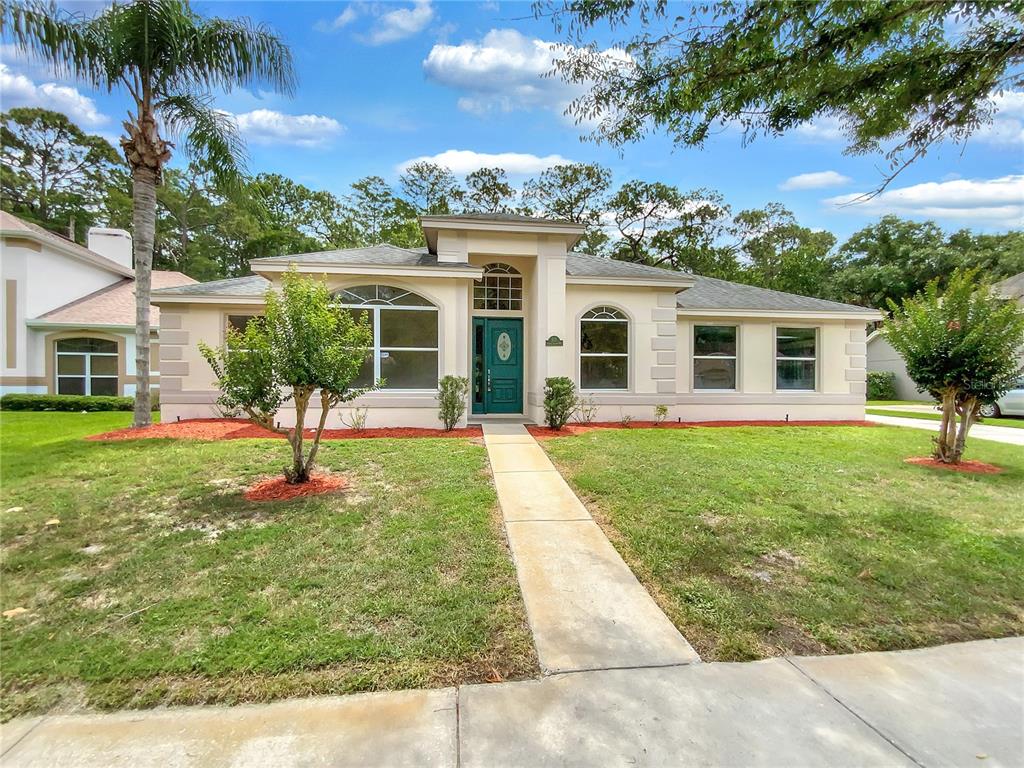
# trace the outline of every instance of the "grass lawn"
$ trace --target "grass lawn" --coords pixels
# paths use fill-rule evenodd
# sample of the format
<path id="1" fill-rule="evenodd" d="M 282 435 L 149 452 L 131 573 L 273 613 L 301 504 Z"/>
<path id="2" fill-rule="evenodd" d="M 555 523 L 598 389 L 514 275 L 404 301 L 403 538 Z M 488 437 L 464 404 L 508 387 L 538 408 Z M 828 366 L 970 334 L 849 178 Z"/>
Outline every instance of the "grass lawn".
<path id="1" fill-rule="evenodd" d="M 893 416 L 905 418 L 914 418 L 935 421 L 941 421 L 942 415 L 938 412 L 901 411 L 884 409 L 875 409 L 868 407 L 864 410 L 868 414 L 887 416 Z M 1011 427 L 1016 428 L 1024 428 L 1024 419 L 1008 417 L 998 417 L 996 418 L 984 418 L 978 423 L 986 425 Z"/>
<path id="2" fill-rule="evenodd" d="M 904 457 L 928 455 L 930 435 L 899 427 L 808 427 L 607 430 L 544 442 L 547 450 L 664 610 L 706 660 L 746 660 L 776 655 L 886 650 L 1024 633 L 1024 449 L 969 439 L 967 456 L 1005 467 L 1001 475 L 968 475 L 904 464 Z"/>
<path id="3" fill-rule="evenodd" d="M 344 493 L 283 502 L 247 503 L 239 489 L 261 475 L 276 474 L 287 458 L 287 443 L 273 439 L 210 443 L 158 440 L 92 444 L 79 437 L 129 425 L 130 414 L 2 413 L 2 610 L 24 607 L 28 612 L 3 620 L 3 716 L 81 705 L 108 708 L 215 702 L 263 701 L 286 696 L 440 685 L 537 674 L 536 662 L 513 567 L 505 547 L 483 447 L 460 439 L 336 441 L 321 446 L 320 465 L 349 476 L 353 487 Z"/>
<path id="4" fill-rule="evenodd" d="M 919 406 L 924 405 L 932 405 L 929 401 L 897 400 L 868 400 L 866 404 L 868 407 L 875 406 L 886 406 L 909 405 Z"/>

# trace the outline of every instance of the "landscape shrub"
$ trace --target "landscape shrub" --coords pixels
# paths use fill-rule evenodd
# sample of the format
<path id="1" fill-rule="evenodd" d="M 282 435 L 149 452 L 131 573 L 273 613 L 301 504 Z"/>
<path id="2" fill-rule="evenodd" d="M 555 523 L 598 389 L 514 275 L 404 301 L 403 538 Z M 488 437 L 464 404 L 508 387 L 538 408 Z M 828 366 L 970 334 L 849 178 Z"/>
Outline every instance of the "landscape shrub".
<path id="1" fill-rule="evenodd" d="M 443 422 L 445 431 L 452 431 L 465 412 L 469 387 L 469 379 L 452 375 L 447 375 L 440 379 L 437 397 L 439 405 L 439 419 Z"/>
<path id="2" fill-rule="evenodd" d="M 896 381 L 896 376 L 894 372 L 888 371 L 867 371 L 867 400 L 893 400 L 897 399 Z"/>
<path id="3" fill-rule="evenodd" d="M 544 400 L 545 420 L 550 429 L 560 430 L 568 421 L 576 410 L 579 402 L 573 381 L 567 377 L 552 377 L 545 380 Z"/>
<path id="4" fill-rule="evenodd" d="M 0 398 L 0 409 L 8 411 L 52 411 L 75 412 L 87 411 L 91 412 L 110 411 L 133 411 L 134 399 L 130 397 L 105 396 L 57 395 L 45 394 L 9 393 Z M 159 406 L 158 398 L 154 397 L 151 409 L 158 410 Z"/>

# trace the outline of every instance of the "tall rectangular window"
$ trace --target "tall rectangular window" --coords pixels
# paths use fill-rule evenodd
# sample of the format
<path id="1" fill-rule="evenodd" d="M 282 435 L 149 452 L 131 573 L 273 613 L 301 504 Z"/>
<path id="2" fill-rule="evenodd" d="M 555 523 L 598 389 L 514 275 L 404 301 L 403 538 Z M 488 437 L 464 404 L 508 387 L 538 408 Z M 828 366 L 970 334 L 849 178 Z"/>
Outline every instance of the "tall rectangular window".
<path id="1" fill-rule="evenodd" d="M 697 325 L 694 327 L 693 346 L 693 389 L 698 390 L 735 390 L 737 370 L 737 326 Z"/>
<path id="2" fill-rule="evenodd" d="M 581 390 L 624 390 L 628 389 L 629 369 L 629 321 L 625 314 L 613 307 L 599 306 L 585 313 L 580 319 L 580 370 L 579 385 Z"/>
<path id="3" fill-rule="evenodd" d="M 816 387 L 816 362 L 817 328 L 788 328 L 778 327 L 776 331 L 776 389 L 794 391 L 814 391 Z"/>

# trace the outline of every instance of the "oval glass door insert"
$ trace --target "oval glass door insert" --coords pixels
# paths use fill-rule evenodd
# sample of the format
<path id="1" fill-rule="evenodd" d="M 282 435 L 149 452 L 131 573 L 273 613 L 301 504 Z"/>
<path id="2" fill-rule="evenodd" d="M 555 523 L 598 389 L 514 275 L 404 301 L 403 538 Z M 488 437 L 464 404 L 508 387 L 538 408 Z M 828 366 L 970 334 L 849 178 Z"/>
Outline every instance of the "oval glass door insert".
<path id="1" fill-rule="evenodd" d="M 496 344 L 496 349 L 499 359 L 503 362 L 507 361 L 511 355 L 512 351 L 512 342 L 508 333 L 503 331 L 499 335 Z"/>

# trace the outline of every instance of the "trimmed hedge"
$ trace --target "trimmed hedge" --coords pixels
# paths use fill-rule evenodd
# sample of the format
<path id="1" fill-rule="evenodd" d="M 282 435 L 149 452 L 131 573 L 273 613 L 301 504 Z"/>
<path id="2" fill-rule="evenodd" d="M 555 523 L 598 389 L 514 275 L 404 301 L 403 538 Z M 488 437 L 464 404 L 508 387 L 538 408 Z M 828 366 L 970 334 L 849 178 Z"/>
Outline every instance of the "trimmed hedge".
<path id="1" fill-rule="evenodd" d="M 867 371 L 867 400 L 897 400 L 896 377 L 894 372 L 888 371 Z"/>
<path id="2" fill-rule="evenodd" d="M 11 393 L 0 397 L 0 410 L 13 411 L 59 411 L 74 412 L 89 411 L 93 412 L 104 411 L 132 411 L 134 407 L 134 399 L 130 397 L 99 396 L 55 395 Z M 158 398 L 154 396 L 152 408 L 156 411 L 159 407 Z"/>

